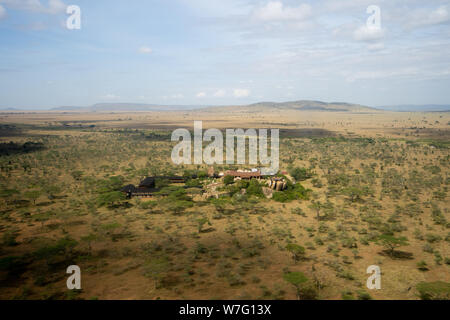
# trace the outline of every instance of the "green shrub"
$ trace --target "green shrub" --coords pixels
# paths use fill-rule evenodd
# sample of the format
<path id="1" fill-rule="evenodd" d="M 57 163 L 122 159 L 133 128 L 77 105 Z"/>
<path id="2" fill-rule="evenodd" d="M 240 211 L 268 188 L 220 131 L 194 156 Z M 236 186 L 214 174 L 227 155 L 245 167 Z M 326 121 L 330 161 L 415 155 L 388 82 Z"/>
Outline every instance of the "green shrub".
<path id="1" fill-rule="evenodd" d="M 450 283 L 439 281 L 434 282 L 421 282 L 415 287 L 419 293 L 419 295 L 422 300 L 450 300 Z"/>
<path id="2" fill-rule="evenodd" d="M 306 215 L 304 211 L 299 207 L 291 209 L 291 213 L 294 214 L 299 215 L 305 217 Z"/>
<path id="3" fill-rule="evenodd" d="M 417 265 L 418 270 L 423 271 L 428 271 L 429 269 L 427 263 L 423 260 L 422 260 L 418 262 Z"/>
<path id="4" fill-rule="evenodd" d="M 305 248 L 299 245 L 291 243 L 289 243 L 286 247 L 286 249 L 290 252 L 291 252 L 293 260 L 296 262 L 304 258 L 305 252 Z"/>
<path id="5" fill-rule="evenodd" d="M 274 192 L 273 196 L 273 200 L 284 203 L 289 202 L 295 200 L 300 200 L 304 199 L 304 200 L 308 199 L 309 189 L 305 189 L 300 183 L 293 185 L 290 183 L 288 183 L 287 189 L 283 191 Z"/>
<path id="6" fill-rule="evenodd" d="M 391 235 L 383 234 L 378 237 L 378 243 L 382 244 L 387 250 L 390 255 L 393 256 L 395 255 L 395 249 L 401 246 L 403 246 L 408 245 L 408 241 L 406 237 L 395 237 Z"/>
<path id="7" fill-rule="evenodd" d="M 5 232 L 2 237 L 2 243 L 4 246 L 8 246 L 10 247 L 18 245 L 18 242 L 16 241 L 17 235 L 18 237 L 18 232 L 14 230 L 9 230 Z"/>
<path id="8" fill-rule="evenodd" d="M 429 253 L 433 253 L 434 251 L 433 247 L 430 244 L 426 243 L 423 247 L 423 251 Z"/>
<path id="9" fill-rule="evenodd" d="M 313 287 L 305 285 L 308 281 L 308 278 L 301 272 L 288 272 L 283 275 L 283 279 L 294 286 L 296 288 L 297 298 L 300 300 L 312 300 L 317 298 L 317 292 Z"/>
<path id="10" fill-rule="evenodd" d="M 254 179 L 249 182 L 249 185 L 247 189 L 247 195 L 250 196 L 254 196 L 262 198 L 264 197 L 264 194 L 262 190 L 262 186 L 260 184 L 257 180 Z"/>
<path id="11" fill-rule="evenodd" d="M 425 238 L 427 242 L 431 243 L 438 242 L 442 240 L 442 237 L 438 235 L 432 234 L 426 234 Z"/>
<path id="12" fill-rule="evenodd" d="M 372 300 L 372 298 L 369 293 L 366 292 L 361 290 L 357 292 L 358 298 L 360 300 Z"/>
<path id="13" fill-rule="evenodd" d="M 308 179 L 312 177 L 313 176 L 312 172 L 308 169 L 295 167 L 296 168 L 291 168 L 289 171 L 289 173 L 292 177 L 298 181 L 303 181 Z"/>
<path id="14" fill-rule="evenodd" d="M 223 180 L 223 181 L 225 185 L 229 185 L 234 183 L 234 177 L 230 175 L 226 175 Z"/>
<path id="15" fill-rule="evenodd" d="M 155 201 L 144 201 L 139 203 L 139 208 L 141 209 L 145 209 L 143 210 L 154 208 L 157 204 L 157 202 Z"/>
<path id="16" fill-rule="evenodd" d="M 345 291 L 343 292 L 342 292 L 341 296 L 343 300 L 355 300 L 355 297 L 354 297 L 352 292 L 350 291 Z"/>

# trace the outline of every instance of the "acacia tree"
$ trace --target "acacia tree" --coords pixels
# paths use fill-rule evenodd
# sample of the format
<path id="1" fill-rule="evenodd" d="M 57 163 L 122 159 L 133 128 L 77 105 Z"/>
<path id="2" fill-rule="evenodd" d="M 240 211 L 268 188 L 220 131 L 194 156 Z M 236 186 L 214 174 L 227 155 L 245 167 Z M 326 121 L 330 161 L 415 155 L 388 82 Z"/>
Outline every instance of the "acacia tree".
<path id="1" fill-rule="evenodd" d="M 208 218 L 206 217 L 201 218 L 197 219 L 198 227 L 198 231 L 200 234 L 203 230 L 203 226 L 206 224 L 208 224 L 210 226 L 212 225 Z"/>
<path id="2" fill-rule="evenodd" d="M 98 239 L 98 236 L 95 234 L 91 233 L 86 236 L 81 237 L 81 240 L 85 242 L 87 242 L 88 246 L 88 252 L 90 256 L 92 252 L 92 242 Z"/>
<path id="3" fill-rule="evenodd" d="M 18 194 L 20 194 L 20 192 L 14 189 L 1 189 L 0 192 L 0 199 L 1 197 L 4 201 L 6 206 L 7 205 L 9 201 L 10 202 L 15 199 Z"/>
<path id="4" fill-rule="evenodd" d="M 305 248 L 301 246 L 296 244 L 291 243 L 286 246 L 286 248 L 287 250 L 292 253 L 292 256 L 295 263 L 303 258 L 304 258 L 305 250 Z"/>
<path id="5" fill-rule="evenodd" d="M 297 299 L 300 300 L 301 298 L 301 293 L 302 287 L 301 285 L 307 282 L 308 278 L 301 272 L 288 272 L 290 273 L 285 273 L 283 276 L 284 280 L 291 284 L 292 285 L 296 288 Z"/>
<path id="6" fill-rule="evenodd" d="M 84 173 L 82 172 L 84 171 L 77 170 L 76 171 L 72 171 L 71 174 L 72 177 L 77 181 L 81 180 L 82 177 Z"/>
<path id="7" fill-rule="evenodd" d="M 379 243 L 385 247 L 388 251 L 389 254 L 392 258 L 395 254 L 395 249 L 402 246 L 408 245 L 408 242 L 406 237 L 395 237 L 392 235 L 390 235 L 385 234 L 380 236 L 379 235 L 378 242 Z"/>
<path id="8" fill-rule="evenodd" d="M 165 271 L 168 269 L 168 260 L 163 257 L 156 257 L 158 258 L 154 258 L 147 262 L 144 268 L 144 275 L 153 279 L 154 283 L 155 289 L 157 289 Z"/>
<path id="9" fill-rule="evenodd" d="M 25 192 L 25 197 L 31 200 L 32 200 L 34 205 L 36 204 L 36 200 L 40 197 L 40 193 L 41 194 L 39 190 L 33 190 Z"/>
<path id="10" fill-rule="evenodd" d="M 350 197 L 350 201 L 353 202 L 354 202 L 360 199 L 364 194 L 363 190 L 360 188 L 355 186 L 351 186 L 344 189 L 343 192 L 344 194 Z"/>
<path id="11" fill-rule="evenodd" d="M 49 220 L 52 216 L 52 213 L 50 212 L 42 212 L 44 213 L 35 214 L 32 216 L 34 221 L 41 222 L 41 227 L 43 230 L 44 226 L 44 223 Z"/>
<path id="12" fill-rule="evenodd" d="M 312 201 L 311 206 L 310 204 L 309 208 L 316 211 L 316 216 L 318 221 L 320 221 L 320 212 L 323 206 L 321 202 L 320 201 L 314 202 L 316 201 Z"/>
<path id="13" fill-rule="evenodd" d="M 98 197 L 98 202 L 99 206 L 109 205 L 111 206 L 115 204 L 119 204 L 124 201 L 126 200 L 126 196 L 124 193 L 117 191 L 114 191 L 102 194 Z"/>

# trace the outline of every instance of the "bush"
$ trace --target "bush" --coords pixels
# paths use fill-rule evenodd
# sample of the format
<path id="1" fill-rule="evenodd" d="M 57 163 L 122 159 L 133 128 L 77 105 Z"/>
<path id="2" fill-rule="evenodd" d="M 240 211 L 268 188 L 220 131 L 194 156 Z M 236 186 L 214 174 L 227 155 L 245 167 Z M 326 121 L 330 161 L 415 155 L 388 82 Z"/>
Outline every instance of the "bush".
<path id="1" fill-rule="evenodd" d="M 53 245 L 47 245 L 42 247 L 36 251 L 34 255 L 38 259 L 45 259 L 48 263 L 55 258 L 59 258 L 60 255 L 64 255 L 66 259 L 69 259 L 73 249 L 78 243 L 77 241 L 69 237 L 65 237 L 60 239 Z"/>
<path id="2" fill-rule="evenodd" d="M 2 243 L 4 246 L 8 246 L 10 247 L 18 245 L 18 242 L 16 241 L 17 235 L 18 237 L 18 232 L 14 230 L 12 232 L 11 230 L 5 232 L 2 237 Z"/>
<path id="3" fill-rule="evenodd" d="M 22 257 L 12 256 L 7 256 L 9 257 L 0 258 L 0 271 L 4 271 L 9 272 L 7 273 L 11 275 L 15 274 L 19 274 L 24 271 L 24 269 L 27 264 Z"/>
<path id="4" fill-rule="evenodd" d="M 341 295 L 342 299 L 343 300 L 355 300 L 355 299 L 352 292 L 350 291 L 345 291 L 344 293 L 343 291 Z"/>
<path id="5" fill-rule="evenodd" d="M 433 247 L 430 244 L 426 243 L 423 247 L 423 251 L 429 253 L 433 253 L 434 251 Z"/>
<path id="6" fill-rule="evenodd" d="M 223 181 L 225 185 L 229 185 L 234 183 L 234 177 L 229 175 L 228 175 L 224 177 Z"/>
<path id="7" fill-rule="evenodd" d="M 363 291 L 358 291 L 358 299 L 361 300 L 372 300 L 372 297 L 367 292 Z"/>
<path id="8" fill-rule="evenodd" d="M 283 275 L 283 279 L 293 285 L 296 289 L 297 293 L 297 297 L 299 300 L 302 299 L 302 294 L 303 284 L 307 282 L 308 278 L 301 272 L 288 272 L 290 273 L 286 273 Z"/>
<path id="9" fill-rule="evenodd" d="M 418 270 L 423 271 L 428 271 L 429 269 L 427 264 L 423 259 L 421 262 L 420 260 L 417 264 L 417 266 Z"/>
<path id="10" fill-rule="evenodd" d="M 123 193 L 119 191 L 114 191 L 110 192 L 104 193 L 99 196 L 97 200 L 99 206 L 103 206 L 108 205 L 106 206 L 111 206 L 115 204 L 119 204 L 124 201 L 126 200 L 126 195 Z"/>
<path id="11" fill-rule="evenodd" d="M 432 218 L 435 223 L 435 224 L 442 225 L 446 225 L 446 219 L 444 215 L 443 215 L 441 210 L 435 205 L 433 205 L 432 216 Z"/>
<path id="12" fill-rule="evenodd" d="M 306 215 L 304 211 L 299 207 L 295 208 L 294 207 L 291 211 L 292 215 L 293 214 L 299 215 L 305 217 Z"/>
<path id="13" fill-rule="evenodd" d="M 384 235 L 379 236 L 378 240 L 380 244 L 382 244 L 387 250 L 390 255 L 393 256 L 395 255 L 395 249 L 401 246 L 403 246 L 408 245 L 408 241 L 406 237 L 395 237 L 391 235 L 384 234 Z"/>
<path id="14" fill-rule="evenodd" d="M 431 243 L 438 242 L 442 240 L 442 237 L 438 236 L 440 235 L 430 234 L 426 234 L 426 236 L 425 237 L 427 242 Z"/>
<path id="15" fill-rule="evenodd" d="M 247 189 L 247 195 L 250 196 L 254 196 L 263 198 L 264 196 L 264 192 L 263 194 L 262 188 L 258 181 L 253 179 L 254 180 L 251 180 Z"/>
<path id="16" fill-rule="evenodd" d="M 292 168 L 289 170 L 289 174 L 297 181 L 303 181 L 308 179 L 312 177 L 313 173 L 309 170 L 310 169 L 294 167 L 296 168 Z"/>
<path id="17" fill-rule="evenodd" d="M 299 183 L 293 185 L 289 182 L 286 190 L 277 192 L 274 192 L 273 196 L 273 200 L 284 203 L 287 202 L 294 201 L 292 200 L 308 199 L 308 194 L 310 190 L 306 189 Z"/>
<path id="18" fill-rule="evenodd" d="M 421 282 L 415 287 L 419 293 L 419 295 L 422 300 L 450 300 L 450 283 L 439 281 L 434 282 Z"/>
<path id="19" fill-rule="evenodd" d="M 293 254 L 293 260 L 296 262 L 300 260 L 304 257 L 305 252 L 305 248 L 301 246 L 296 244 L 291 243 L 286 246 L 286 249 Z"/>
<path id="20" fill-rule="evenodd" d="M 155 202 L 157 201 L 144 201 L 139 204 L 139 208 L 142 209 L 150 209 L 155 207 L 157 203 Z"/>

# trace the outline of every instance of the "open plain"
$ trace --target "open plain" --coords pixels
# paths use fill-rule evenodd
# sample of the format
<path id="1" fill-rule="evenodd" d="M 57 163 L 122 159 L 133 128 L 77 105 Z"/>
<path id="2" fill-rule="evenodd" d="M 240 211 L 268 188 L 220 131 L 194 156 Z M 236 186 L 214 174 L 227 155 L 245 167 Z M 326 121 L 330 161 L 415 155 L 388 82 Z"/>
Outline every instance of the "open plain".
<path id="1" fill-rule="evenodd" d="M 450 112 L 389 112 L 370 109 L 321 111 L 254 106 L 177 111 L 118 112 L 0 112 L 0 242 L 0 299 L 380 299 L 418 299 L 448 293 L 448 287 L 435 287 L 450 282 L 450 204 L 448 194 L 450 182 Z M 260 192 L 265 182 L 245 184 L 239 180 L 226 185 L 222 179 L 207 176 L 207 165 L 175 166 L 169 157 L 175 142 L 170 141 L 171 132 L 178 127 L 191 129 L 195 120 L 203 120 L 203 128 L 280 128 L 280 173 L 291 183 L 304 188 L 294 198 L 275 196 L 269 199 Z M 138 184 L 145 177 L 163 175 L 190 176 L 183 188 L 160 180 L 165 193 L 154 197 L 125 199 L 119 195 L 120 187 L 129 184 Z M 66 268 L 74 264 L 81 267 L 81 290 L 68 291 Z M 366 268 L 375 264 L 381 268 L 381 290 L 368 290 Z M 224 194 L 220 197 L 208 197 L 208 187 L 216 183 Z M 246 169 L 251 167 L 219 165 L 215 170 Z M 300 284 L 287 275 L 298 275 L 300 271 L 307 279 Z"/>

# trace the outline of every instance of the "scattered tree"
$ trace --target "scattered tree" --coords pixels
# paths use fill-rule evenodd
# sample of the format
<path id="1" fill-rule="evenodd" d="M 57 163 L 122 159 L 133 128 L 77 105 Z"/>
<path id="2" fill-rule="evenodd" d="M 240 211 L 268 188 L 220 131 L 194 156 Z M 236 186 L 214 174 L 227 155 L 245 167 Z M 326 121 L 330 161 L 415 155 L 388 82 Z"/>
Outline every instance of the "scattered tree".
<path id="1" fill-rule="evenodd" d="M 283 276 L 284 280 L 286 281 L 295 287 L 297 296 L 297 299 L 300 300 L 302 295 L 302 285 L 308 281 L 308 278 L 301 272 L 288 272 L 290 273 L 285 273 Z"/>
<path id="2" fill-rule="evenodd" d="M 385 234 L 380 236 L 379 235 L 378 242 L 382 245 L 387 249 L 390 256 L 393 257 L 395 254 L 395 249 L 399 247 L 408 245 L 408 242 L 406 237 L 396 237 L 392 235 L 389 235 Z"/>
<path id="3" fill-rule="evenodd" d="M 305 252 L 305 248 L 301 246 L 296 244 L 291 243 L 286 246 L 286 248 L 287 250 L 292 253 L 293 260 L 296 262 L 304 258 Z"/>

